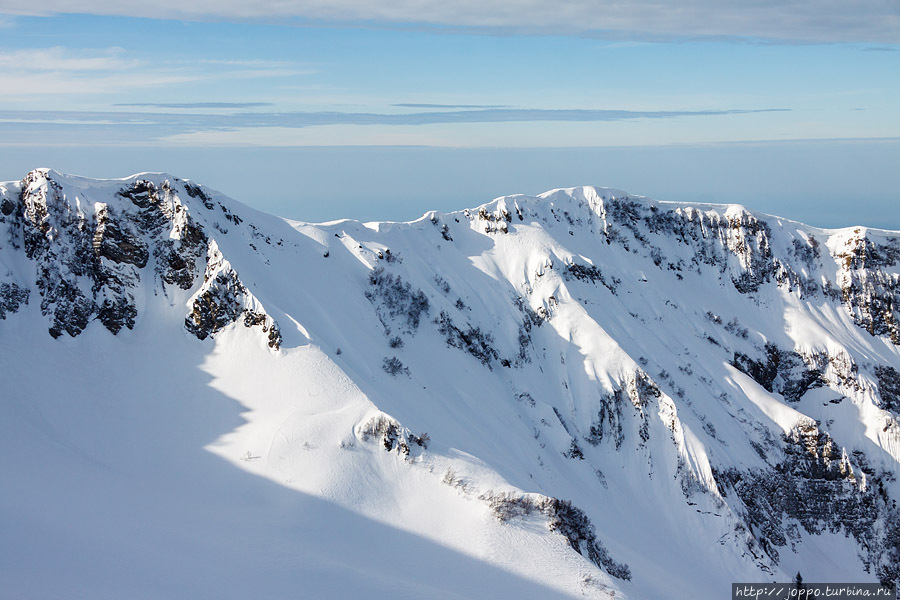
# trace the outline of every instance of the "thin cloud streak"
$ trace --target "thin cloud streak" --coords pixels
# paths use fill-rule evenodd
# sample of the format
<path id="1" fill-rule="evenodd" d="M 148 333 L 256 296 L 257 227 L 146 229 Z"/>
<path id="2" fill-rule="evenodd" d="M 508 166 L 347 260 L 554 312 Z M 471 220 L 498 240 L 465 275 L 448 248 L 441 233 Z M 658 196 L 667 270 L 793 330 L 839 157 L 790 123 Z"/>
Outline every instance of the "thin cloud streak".
<path id="1" fill-rule="evenodd" d="M 0 52 L 0 70 L 19 72 L 47 71 L 56 72 L 102 72 L 131 70 L 142 66 L 142 62 L 131 59 L 123 59 L 124 50 L 120 48 L 108 48 L 100 50 L 75 50 L 58 46 L 54 47 Z"/>
<path id="2" fill-rule="evenodd" d="M 216 109 L 220 108 L 225 109 L 254 108 L 274 105 L 269 102 L 245 102 L 241 103 L 225 102 L 207 102 L 185 103 L 147 103 L 119 103 L 111 105 L 117 107 L 147 107 L 177 109 Z"/>
<path id="3" fill-rule="evenodd" d="M 117 47 L 97 49 L 57 47 L 4 51 L 0 50 L 0 77 L 16 81 L 16 85 L 0 87 L 0 99 L 25 97 L 45 99 L 49 97 L 64 95 L 86 96 L 102 94 L 120 94 L 124 91 L 202 82 L 256 79 L 283 79 L 301 75 L 308 75 L 310 71 L 291 68 L 292 63 L 284 61 L 223 61 L 203 59 L 154 62 L 128 57 L 125 49 Z M 250 108 L 264 106 L 269 104 L 195 103 L 196 107 L 174 103 L 150 104 L 145 106 L 163 108 Z"/>
<path id="4" fill-rule="evenodd" d="M 490 109 L 393 114 L 337 112 L 263 112 L 220 114 L 201 114 L 134 112 L 50 111 L 0 111 L 0 122 L 22 122 L 43 123 L 112 122 L 124 125 L 133 124 L 183 127 L 182 132 L 209 129 L 268 127 L 297 128 L 328 125 L 417 125 L 469 123 L 552 122 L 601 122 L 646 119 L 669 119 L 687 117 L 720 116 L 791 111 L 783 108 L 685 111 L 648 111 L 569 109 Z"/>
<path id="5" fill-rule="evenodd" d="M 470 104 L 443 104 L 421 103 L 399 103 L 395 104 L 392 104 L 393 107 L 408 108 L 439 109 L 494 109 L 509 108 L 509 105 L 492 105 Z"/>
<path id="6" fill-rule="evenodd" d="M 373 145 L 413 145 L 443 147 L 470 147 L 593 146 L 604 140 L 622 139 L 621 125 L 649 119 L 670 123 L 677 128 L 678 119 L 779 112 L 785 109 L 673 111 L 488 109 L 399 114 L 320 112 L 248 112 L 226 113 L 107 111 L 0 111 L 0 126 L 6 135 L 0 146 L 39 144 L 61 147 L 83 145 L 87 139 L 96 146 L 184 146 L 207 147 L 234 146 Z M 647 143 L 647 138 L 639 134 L 628 137 L 634 144 Z M 701 136 L 703 140 L 718 139 L 727 129 L 711 137 Z M 603 134 L 596 129 L 603 124 L 612 128 Z M 690 130 L 705 131 L 710 128 L 701 126 Z"/>

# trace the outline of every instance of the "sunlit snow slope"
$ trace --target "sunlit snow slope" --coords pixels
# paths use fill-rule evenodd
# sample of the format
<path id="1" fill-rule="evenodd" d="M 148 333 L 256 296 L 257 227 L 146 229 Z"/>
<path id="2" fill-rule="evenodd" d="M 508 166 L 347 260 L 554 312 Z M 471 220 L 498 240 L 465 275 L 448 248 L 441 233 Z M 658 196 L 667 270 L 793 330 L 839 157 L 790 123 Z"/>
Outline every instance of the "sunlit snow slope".
<path id="1" fill-rule="evenodd" d="M 536 197 L 510 196 L 459 213 L 429 213 L 415 223 L 294 223 L 258 212 L 199 185 L 159 173 L 99 182 L 40 169 L 0 188 L 0 598 L 294 598 L 299 597 L 498 598 L 607 597 L 640 599 L 725 597 L 732 581 L 788 581 L 799 571 L 806 581 L 896 581 L 900 575 L 900 483 L 900 233 L 858 228 L 823 230 L 729 206 L 663 203 L 600 187 L 557 190 Z"/>

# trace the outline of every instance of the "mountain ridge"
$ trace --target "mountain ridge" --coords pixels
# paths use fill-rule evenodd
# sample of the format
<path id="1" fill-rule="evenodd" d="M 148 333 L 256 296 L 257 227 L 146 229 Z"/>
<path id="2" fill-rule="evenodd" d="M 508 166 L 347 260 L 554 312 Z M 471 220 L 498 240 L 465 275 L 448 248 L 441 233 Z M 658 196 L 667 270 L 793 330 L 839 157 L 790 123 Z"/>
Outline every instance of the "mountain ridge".
<path id="1" fill-rule="evenodd" d="M 201 186 L 161 173 L 95 182 L 38 169 L 19 182 L 0 184 L 0 256 L 6 271 L 0 286 L 0 328 L 17 319 L 48 325 L 51 337 L 103 346 L 94 319 L 123 341 L 150 327 L 216 374 L 212 385 L 248 408 L 249 421 L 222 436 L 211 451 L 258 475 L 423 534 L 453 519 L 422 508 L 422 515 L 391 516 L 383 511 L 408 501 L 389 489 L 375 492 L 360 486 L 372 469 L 384 485 L 411 489 L 415 505 L 434 491 L 457 511 L 476 504 L 502 526 L 479 524 L 502 538 L 526 536 L 499 549 L 490 540 L 453 542 L 516 573 L 527 569 L 512 556 L 528 543 L 530 555 L 559 570 L 551 585 L 562 593 L 650 598 L 676 584 L 686 598 L 711 593 L 725 582 L 791 575 L 896 581 L 900 567 L 896 466 L 900 459 L 899 374 L 900 233 L 856 227 L 826 231 L 733 206 L 658 202 L 604 187 L 561 188 L 533 197 L 513 194 L 458 213 L 434 212 L 408 223 L 295 223 L 260 213 Z M 695 568 L 691 555 L 721 565 L 717 578 Z M 312 454 L 348 474 L 315 470 Z M 297 391 L 306 400 L 275 402 L 264 395 L 289 396 Z M 237 378 L 241 371 L 266 393 Z M 516 451 L 507 456 L 490 439 Z M 457 539 L 445 531 L 432 539 Z"/>

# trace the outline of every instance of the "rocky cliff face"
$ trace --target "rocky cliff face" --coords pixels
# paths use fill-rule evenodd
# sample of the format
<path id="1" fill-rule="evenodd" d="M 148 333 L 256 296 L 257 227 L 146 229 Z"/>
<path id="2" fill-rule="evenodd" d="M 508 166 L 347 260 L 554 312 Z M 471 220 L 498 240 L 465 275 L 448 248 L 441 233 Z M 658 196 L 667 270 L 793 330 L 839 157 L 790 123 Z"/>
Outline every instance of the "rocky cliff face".
<path id="1" fill-rule="evenodd" d="M 839 535 L 858 561 L 842 572 L 890 583 L 900 578 L 900 489 L 895 476 L 900 456 L 900 234 L 858 228 L 822 230 L 733 207 L 663 203 L 595 187 L 558 190 L 538 197 L 510 196 L 458 213 L 431 213 L 411 224 L 291 224 L 257 214 L 196 184 L 165 175 L 143 175 L 120 181 L 93 182 L 38 169 L 19 182 L 0 185 L 0 321 L 37 311 L 51 337 L 77 337 L 90 326 L 127 336 L 147 314 L 175 315 L 167 323 L 203 341 L 248 328 L 273 356 L 302 344 L 313 344 L 390 415 L 353 425 L 358 437 L 413 467 L 437 459 L 449 461 L 441 480 L 512 527 L 533 515 L 600 571 L 650 594 L 657 569 L 688 569 L 689 560 L 661 558 L 636 531 L 646 526 L 679 552 L 727 552 L 735 580 L 755 573 L 766 580 L 824 553 Z M 441 451 L 405 427 L 408 418 L 422 428 L 442 433 Z M 496 477 L 450 457 L 458 446 L 482 462 Z M 515 449 L 513 459 L 496 450 L 496 444 Z M 653 510 L 633 508 L 653 497 Z"/>
<path id="2" fill-rule="evenodd" d="M 894 234 L 853 229 L 830 232 L 779 221 L 777 231 L 763 218 L 738 207 L 697 207 L 647 202 L 643 199 L 586 188 L 549 193 L 537 204 L 527 197 L 508 197 L 466 214 L 472 228 L 491 236 L 516 235 L 526 223 L 567 234 L 554 238 L 564 245 L 567 237 L 590 236 L 611 249 L 587 254 L 556 246 L 518 285 L 525 300 L 515 300 L 552 325 L 565 319 L 561 303 L 588 306 L 599 300 L 609 310 L 624 310 L 633 322 L 648 325 L 647 310 L 636 307 L 634 284 L 664 280 L 665 291 L 655 296 L 657 306 L 687 307 L 699 323 L 691 333 L 725 354 L 731 365 L 748 376 L 766 393 L 791 405 L 815 395 L 826 398 L 825 408 L 845 402 L 870 410 L 876 406 L 891 412 L 900 380 L 892 364 L 897 358 L 898 256 L 900 241 Z M 785 546 L 796 550 L 804 534 L 840 533 L 856 541 L 864 570 L 888 585 L 896 580 L 898 571 L 895 523 L 900 520 L 895 497 L 898 430 L 896 414 L 880 413 L 880 448 L 872 460 L 858 442 L 837 442 L 828 431 L 836 422 L 801 417 L 782 423 L 783 434 L 774 433 L 732 400 L 716 381 L 696 372 L 695 352 L 684 339 L 681 353 L 660 345 L 654 350 L 677 357 L 637 356 L 634 371 L 611 375 L 611 390 L 601 393 L 591 420 L 553 409 L 570 442 L 561 453 L 569 459 L 586 460 L 582 446 L 648 454 L 649 465 L 662 458 L 659 447 L 649 443 L 661 423 L 677 455 L 674 476 L 688 504 L 695 505 L 704 496 L 732 518 L 732 538 L 765 573 L 778 567 Z M 731 315 L 785 310 L 789 305 L 815 306 L 814 312 L 843 314 L 859 329 L 843 333 L 876 345 L 889 344 L 885 358 L 861 365 L 834 340 L 814 346 L 801 339 L 786 348 L 771 340 L 783 338 L 787 321 L 776 329 L 746 327 L 738 316 L 727 318 L 703 309 L 708 299 L 685 291 L 700 279 L 717 282 Z M 714 445 L 724 450 L 730 444 L 716 434 L 716 420 L 694 408 L 697 382 L 738 422 L 759 460 L 755 466 L 724 466 L 709 452 L 705 466 L 685 448 L 685 410 Z M 491 338 L 475 350 L 450 335 L 447 345 L 465 350 L 488 366 L 503 353 L 503 341 Z M 458 236 L 446 221 L 432 219 L 447 242 Z M 436 322 L 442 334 L 456 314 L 442 311 Z M 527 317 L 520 325 L 522 348 L 531 346 Z M 556 331 L 576 341 L 571 327 L 559 324 Z M 653 328 L 673 327 L 673 323 L 657 316 Z M 567 382 L 559 395 L 572 397 Z"/>
<path id="3" fill-rule="evenodd" d="M 206 219 L 196 219 L 182 198 L 200 200 L 199 207 L 212 212 L 216 207 L 210 197 L 198 186 L 165 176 L 152 180 L 139 178 L 99 190 L 66 188 L 56 180 L 65 178 L 45 169 L 30 172 L 21 182 L 3 188 L 0 203 L 0 223 L 3 227 L 8 256 L 19 249 L 26 260 L 21 262 L 22 279 L 2 282 L 0 318 L 28 303 L 33 291 L 40 300 L 40 312 L 49 319 L 49 334 L 55 338 L 62 335 L 77 336 L 95 319 L 113 334 L 134 327 L 139 314 L 139 297 L 146 293 L 169 298 L 178 290 L 191 291 L 203 280 L 184 322 L 186 329 L 202 340 L 239 319 L 248 327 L 259 326 L 268 334 L 270 346 L 277 348 L 279 341 L 277 324 L 261 309 L 219 252 L 214 239 L 208 237 Z M 232 216 L 221 204 L 224 217 Z"/>
<path id="4" fill-rule="evenodd" d="M 675 476 L 689 501 L 710 493 L 718 505 L 735 516 L 734 533 L 764 572 L 779 564 L 781 547 L 797 548 L 803 533 L 817 535 L 830 530 L 855 539 L 864 568 L 885 584 L 895 584 L 899 570 L 895 523 L 900 522 L 895 488 L 898 430 L 894 400 L 899 371 L 885 363 L 897 361 L 900 243 L 896 234 L 853 229 L 828 232 L 779 221 L 779 232 L 763 219 L 739 207 L 709 208 L 650 203 L 618 194 L 601 194 L 589 188 L 547 194 L 548 215 L 513 202 L 520 220 L 539 219 L 546 226 L 564 228 L 571 236 L 584 229 L 633 256 L 639 282 L 646 283 L 652 270 L 671 273 L 681 285 L 691 285 L 691 273 L 731 288 L 744 298 L 730 300 L 732 314 L 744 312 L 743 303 L 765 311 L 795 303 L 847 315 L 860 330 L 850 334 L 877 345 L 888 344 L 887 358 L 866 363 L 863 369 L 846 350 L 833 343 L 811 349 L 802 341 L 784 349 L 766 338 L 779 338 L 781 331 L 745 328 L 736 317 L 727 322 L 710 310 L 705 315 L 714 332 L 700 334 L 711 344 L 731 354 L 730 364 L 747 375 L 766 392 L 792 405 L 816 391 L 829 407 L 845 402 L 883 408 L 878 421 L 889 457 L 876 450 L 874 460 L 856 444 L 840 445 L 826 430 L 836 422 L 800 418 L 776 437 L 768 429 L 753 425 L 750 443 L 765 466 L 724 468 L 711 462 L 712 483 L 680 461 Z M 630 426 L 643 447 L 651 437 L 646 414 L 657 413 L 666 423 L 677 446 L 682 427 L 679 412 L 692 404 L 680 381 L 692 379 L 714 385 L 682 363 L 673 377 L 665 368 L 652 376 L 641 369 L 613 383 L 616 389 L 603 397 L 595 420 L 579 438 L 595 446 L 611 439 L 620 452 Z M 584 265 L 584 257 L 565 257 L 563 279 L 603 284 L 614 296 L 621 294 L 621 276 L 603 274 L 603 257 L 592 255 Z M 497 202 L 495 212 L 483 208 L 475 219 L 489 222 L 509 220 L 508 200 Z M 714 422 L 705 421 L 703 431 L 716 440 Z M 702 312 L 703 297 L 693 297 L 695 315 Z M 751 424 L 739 408 L 735 416 L 745 427 Z M 717 398 L 731 409 L 728 393 Z M 633 311 L 631 318 L 646 323 L 644 316 Z M 499 229 L 488 225 L 484 231 L 495 234 Z M 659 298 L 668 306 L 675 298 Z M 634 410 L 630 425 L 625 415 Z"/>

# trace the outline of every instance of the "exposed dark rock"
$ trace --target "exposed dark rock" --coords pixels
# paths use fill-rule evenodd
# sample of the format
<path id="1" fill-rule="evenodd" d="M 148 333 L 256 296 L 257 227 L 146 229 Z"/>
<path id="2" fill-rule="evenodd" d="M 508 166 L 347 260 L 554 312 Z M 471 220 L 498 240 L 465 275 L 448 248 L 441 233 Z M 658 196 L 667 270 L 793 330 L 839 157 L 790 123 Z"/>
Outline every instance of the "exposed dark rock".
<path id="1" fill-rule="evenodd" d="M 809 236 L 805 240 L 795 239 L 792 240 L 792 249 L 795 257 L 802 261 L 810 270 L 814 268 L 817 262 L 820 258 L 820 251 L 819 244 L 815 237 Z"/>
<path id="2" fill-rule="evenodd" d="M 282 341 L 282 335 L 277 325 L 277 323 L 264 313 L 255 312 L 248 309 L 244 311 L 244 319 L 243 323 L 245 327 L 250 327 L 259 326 L 264 333 L 267 333 L 268 345 L 270 348 L 279 349 Z"/>
<path id="3" fill-rule="evenodd" d="M 735 367 L 751 377 L 765 389 L 772 393 L 779 393 L 787 400 L 791 402 L 797 402 L 809 389 L 821 387 L 826 383 L 823 375 L 820 370 L 808 366 L 801 355 L 793 351 L 780 350 L 777 346 L 771 343 L 767 343 L 764 350 L 765 356 L 762 360 L 754 359 L 745 354 L 739 352 L 735 353 L 731 364 Z"/>
<path id="4" fill-rule="evenodd" d="M 658 400 L 662 395 L 660 389 L 646 373 L 639 369 L 634 374 L 626 380 L 625 390 L 634 408 L 638 410 L 641 422 L 637 431 L 643 445 L 650 439 L 649 426 L 649 413 L 646 409 L 652 401 Z"/>
<path id="5" fill-rule="evenodd" d="M 21 305 L 28 305 L 30 294 L 30 290 L 21 288 L 17 283 L 4 282 L 0 284 L 0 320 L 5 319 L 7 313 L 17 313 Z"/>
<path id="6" fill-rule="evenodd" d="M 387 452 L 395 451 L 404 456 L 410 456 L 414 449 L 426 450 L 430 442 L 430 437 L 427 433 L 415 434 L 395 420 L 386 415 L 382 414 L 371 419 L 359 428 L 360 437 L 365 441 L 378 440 Z"/>
<path id="7" fill-rule="evenodd" d="M 504 208 L 499 208 L 490 214 L 485 207 L 481 207 L 477 214 L 477 218 L 486 222 L 484 229 L 485 233 L 508 233 L 508 223 L 512 220 L 509 212 Z"/>
<path id="8" fill-rule="evenodd" d="M 395 376 L 402 374 L 409 376 L 410 372 L 408 368 L 396 357 L 385 357 L 383 361 L 382 369 L 390 375 Z"/>
<path id="9" fill-rule="evenodd" d="M 110 332 L 116 334 L 121 330 L 123 326 L 133 330 L 137 314 L 137 310 L 134 304 L 133 296 L 129 294 L 126 296 L 119 296 L 112 298 L 106 298 L 99 308 L 97 317 Z"/>
<path id="10" fill-rule="evenodd" d="M 647 408 L 662 397 L 662 392 L 650 376 L 639 368 L 627 378 L 622 387 L 600 397 L 598 412 L 583 440 L 596 447 L 606 440 L 612 441 L 616 450 L 620 450 L 625 440 L 625 419 L 624 408 L 630 402 L 638 418 L 637 433 L 642 445 L 650 439 L 650 412 Z"/>
<path id="11" fill-rule="evenodd" d="M 80 335 L 98 308 L 92 299 L 87 298 L 80 289 L 66 280 L 59 278 L 59 274 L 55 272 L 47 272 L 47 277 L 38 280 L 38 285 L 42 292 L 43 297 L 41 305 L 42 313 L 53 317 L 49 332 L 52 337 L 57 338 L 64 332 L 73 337 Z"/>
<path id="12" fill-rule="evenodd" d="M 118 195 L 131 200 L 134 204 L 140 208 L 147 208 L 159 201 L 158 189 L 153 182 L 146 180 L 137 180 L 128 187 L 119 191 Z"/>
<path id="13" fill-rule="evenodd" d="M 185 328 L 202 340 L 235 322 L 243 312 L 243 305 L 242 300 L 245 289 L 233 271 L 218 273 L 210 286 L 194 300 L 191 313 L 185 319 Z"/>
<path id="14" fill-rule="evenodd" d="M 16 208 L 16 204 L 9 199 L 4 197 L 0 202 L 0 213 L 4 216 L 10 216 L 15 212 Z"/>
<path id="15" fill-rule="evenodd" d="M 615 295 L 617 292 L 617 286 L 622 282 L 614 277 L 607 280 L 597 266 L 577 263 L 567 264 L 564 272 L 564 277 L 569 280 L 573 279 L 593 283 L 599 283 L 608 289 Z"/>
<path id="16" fill-rule="evenodd" d="M 875 373 L 877 378 L 879 395 L 881 399 L 880 407 L 884 409 L 888 410 L 900 415 L 900 373 L 892 367 L 879 365 L 875 367 Z"/>
<path id="17" fill-rule="evenodd" d="M 22 182 L 21 202 L 23 207 L 21 226 L 26 256 L 36 263 L 36 285 L 41 297 L 41 312 L 52 317 L 49 332 L 53 337 L 58 337 L 64 332 L 72 336 L 80 334 L 96 312 L 97 306 L 93 298 L 86 295 L 87 290 L 91 290 L 98 279 L 97 262 L 93 255 L 89 225 L 83 214 L 71 212 L 63 199 L 60 185 L 45 177 L 44 171 L 32 171 Z"/>
<path id="18" fill-rule="evenodd" d="M 225 219 L 236 225 L 240 225 L 243 220 L 237 215 L 230 211 L 227 207 L 220 203 L 219 202 L 219 206 L 224 215 Z"/>
<path id="19" fill-rule="evenodd" d="M 210 242 L 202 227 L 193 219 L 177 196 L 177 190 L 168 180 L 159 185 L 147 180 L 137 180 L 117 192 L 118 197 L 128 201 L 116 205 L 94 204 L 94 213 L 88 214 L 67 200 L 59 184 L 46 171 L 33 171 L 21 183 L 20 210 L 12 208 L 9 214 L 22 214 L 18 224 L 26 256 L 35 263 L 37 289 L 41 297 L 41 312 L 51 318 L 50 333 L 55 338 L 65 333 L 76 337 L 95 318 L 113 334 L 135 327 L 137 315 L 134 291 L 141 282 L 143 270 L 151 265 L 165 294 L 165 285 L 175 285 L 184 290 L 194 287 Z M 281 334 L 275 322 L 266 315 L 245 308 L 248 293 L 231 269 L 208 274 L 206 289 L 195 299 L 185 326 L 202 340 L 242 317 L 246 327 L 259 326 L 268 336 L 269 346 L 277 349 L 281 342 Z M 27 298 L 18 286 L 0 289 L 3 312 L 14 310 Z M 187 183 L 187 195 L 211 202 L 211 198 L 200 188 Z M 225 218 L 237 226 L 242 220 L 223 207 Z"/>
<path id="20" fill-rule="evenodd" d="M 8 213 L 17 215 L 11 238 L 22 240 L 26 257 L 35 263 L 36 287 L 41 297 L 41 312 L 51 318 L 50 334 L 56 338 L 64 332 L 75 337 L 95 318 L 113 333 L 134 327 L 137 313 L 133 290 L 141 283 L 143 269 L 152 263 L 162 282 L 188 289 L 193 286 L 198 274 L 197 261 L 205 250 L 206 236 L 177 199 L 176 192 L 167 181 L 160 187 L 148 180 L 138 180 L 118 191 L 117 196 L 130 202 L 113 205 L 85 203 L 81 205 L 72 203 L 48 171 L 38 170 L 28 174 L 22 182 L 18 209 L 6 198 Z"/>
<path id="21" fill-rule="evenodd" d="M 474 327 L 470 325 L 464 329 L 455 325 L 450 316 L 443 310 L 438 318 L 439 331 L 445 338 L 447 345 L 464 351 L 476 358 L 483 364 L 491 369 L 491 361 L 499 359 L 498 352 L 493 348 L 494 340 L 490 333 L 482 332 L 479 327 Z"/>
<path id="22" fill-rule="evenodd" d="M 149 252 L 146 244 L 136 232 L 123 230 L 123 226 L 128 222 L 124 219 L 114 220 L 110 214 L 110 209 L 106 206 L 102 206 L 96 213 L 97 222 L 93 237 L 92 244 L 94 251 L 101 257 L 107 258 L 115 262 L 131 264 L 141 268 L 146 266 L 149 256 Z"/>
<path id="23" fill-rule="evenodd" d="M 536 512 L 548 517 L 548 528 L 564 537 L 571 548 L 614 577 L 628 581 L 631 581 L 631 571 L 627 564 L 617 562 L 611 556 L 598 537 L 594 526 L 586 514 L 569 501 L 540 495 L 520 495 L 508 493 L 488 493 L 482 495 L 481 499 L 488 502 L 495 516 L 503 522 L 530 515 Z"/>
<path id="24" fill-rule="evenodd" d="M 755 541 L 776 564 L 780 558 L 778 548 L 800 540 L 795 523 L 811 534 L 830 532 L 853 536 L 863 551 L 866 564 L 875 568 L 880 577 L 895 577 L 900 567 L 898 548 L 889 526 L 886 531 L 880 524 L 897 523 L 900 516 L 895 504 L 887 495 L 878 475 L 870 468 L 863 481 L 855 473 L 846 452 L 842 451 L 827 433 L 823 432 L 812 422 L 797 427 L 783 437 L 782 460 L 772 468 L 743 471 L 731 468 L 723 473 L 714 473 L 721 491 L 732 490 L 742 503 L 745 520 Z M 864 458 L 861 452 L 855 452 L 854 459 Z"/>
<path id="25" fill-rule="evenodd" d="M 652 233 L 668 237 L 693 249 L 692 269 L 699 272 L 702 265 L 714 267 L 723 275 L 730 271 L 732 284 L 740 293 L 754 293 L 764 284 L 770 281 L 775 271 L 775 262 L 771 249 L 771 230 L 768 224 L 745 210 L 725 215 L 702 211 L 692 207 L 682 207 L 666 210 L 656 207 L 643 207 L 639 205 L 629 211 L 643 213 L 643 221 Z M 737 259 L 737 264 L 729 265 L 728 254 Z M 636 216 L 630 215 L 629 221 L 634 221 Z M 662 262 L 653 260 L 659 266 Z"/>
<path id="26" fill-rule="evenodd" d="M 884 271 L 882 267 L 894 267 L 900 260 L 900 242 L 895 238 L 890 238 L 887 244 L 880 244 L 869 239 L 867 234 L 856 230 L 855 234 L 846 241 L 842 250 L 836 253 L 835 257 L 840 263 L 842 268 L 839 276 L 841 299 L 858 325 L 873 335 L 883 335 L 889 337 L 892 343 L 900 345 L 900 275 Z"/>
<path id="27" fill-rule="evenodd" d="M 571 459 L 584 460 L 584 456 L 583 452 L 576 439 L 573 438 L 570 444 L 569 448 L 563 455 L 567 458 Z"/>
<path id="28" fill-rule="evenodd" d="M 550 498 L 542 508 L 542 512 L 550 517 L 550 530 L 559 533 L 565 537 L 572 549 L 584 555 L 595 564 L 605 569 L 611 576 L 628 581 L 631 581 L 631 572 L 627 564 L 616 562 L 609 554 L 607 550 L 597 537 L 595 528 L 585 513 L 568 501 L 555 498 Z"/>
<path id="29" fill-rule="evenodd" d="M 190 182 L 184 182 L 183 185 L 188 195 L 194 198 L 199 198 L 202 202 L 205 208 L 209 210 L 213 210 L 214 206 L 211 198 L 198 186 Z"/>
<path id="30" fill-rule="evenodd" d="M 544 319 L 535 311 L 534 311 L 522 296 L 515 295 L 512 300 L 523 316 L 523 320 L 519 328 L 517 339 L 518 351 L 515 361 L 515 366 L 520 367 L 527 363 L 531 362 L 531 357 L 529 353 L 529 348 L 532 344 L 531 332 L 535 327 L 539 327 L 544 323 Z"/>
<path id="31" fill-rule="evenodd" d="M 378 316 L 387 331 L 392 323 L 399 323 L 408 333 L 412 333 L 418 328 L 422 316 L 428 314 L 430 307 L 428 297 L 420 290 L 413 290 L 411 285 L 400 277 L 387 271 L 383 267 L 378 267 L 369 274 L 369 281 L 370 287 L 364 295 L 375 305 Z"/>
<path id="32" fill-rule="evenodd" d="M 215 243 L 211 241 L 204 284 L 199 294 L 195 297 L 190 314 L 185 317 L 185 328 L 191 333 L 201 340 L 214 335 L 226 327 L 240 320 L 245 327 L 260 327 L 267 335 L 269 347 L 278 350 L 283 339 L 276 322 L 264 313 L 251 309 L 251 294 L 240 280 L 236 272 L 224 260 Z"/>
<path id="33" fill-rule="evenodd" d="M 182 240 L 163 240 L 153 250 L 158 262 L 157 271 L 161 280 L 169 285 L 176 285 L 182 289 L 187 290 L 192 288 L 197 275 L 197 263 L 204 249 L 201 244 L 190 244 Z"/>
<path id="34" fill-rule="evenodd" d="M 595 446 L 599 445 L 605 439 L 612 439 L 617 450 L 621 448 L 624 438 L 622 407 L 625 401 L 625 393 L 621 390 L 617 390 L 611 394 L 605 394 L 601 399 L 599 412 L 591 425 L 588 434 L 585 438 L 587 442 Z"/>

